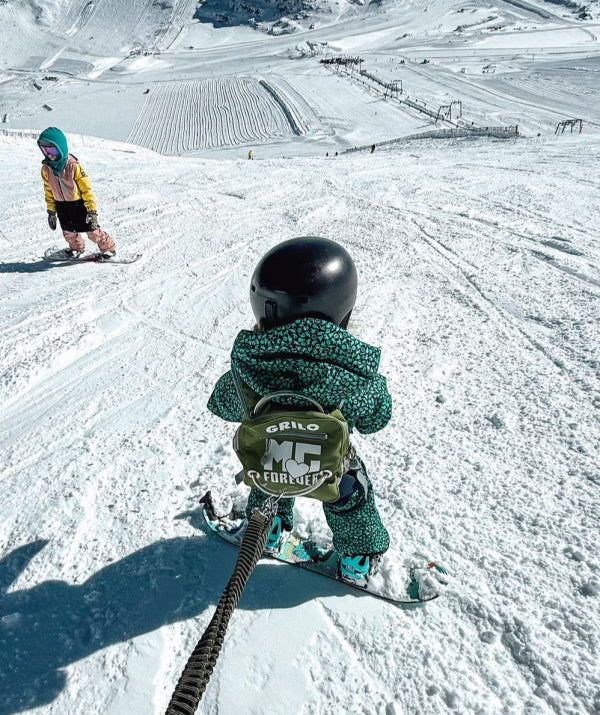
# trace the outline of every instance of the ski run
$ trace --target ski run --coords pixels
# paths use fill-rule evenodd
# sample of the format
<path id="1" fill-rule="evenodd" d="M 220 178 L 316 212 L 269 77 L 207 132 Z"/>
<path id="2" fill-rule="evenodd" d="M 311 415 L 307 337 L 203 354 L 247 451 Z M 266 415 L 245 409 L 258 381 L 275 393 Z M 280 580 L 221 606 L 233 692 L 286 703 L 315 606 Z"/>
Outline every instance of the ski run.
<path id="1" fill-rule="evenodd" d="M 600 146 L 599 21 L 577 18 L 572 8 L 535 1 L 493 4 L 386 0 L 380 4 L 329 3 L 296 22 L 294 33 L 193 19 L 196 2 L 47 2 L 23 2 L 0 4 L 0 334 L 0 715 L 163 714 L 188 657 L 210 620 L 235 563 L 237 551 L 207 532 L 198 500 L 210 488 L 220 514 L 244 504 L 248 490 L 233 479 L 240 466 L 230 444 L 235 427 L 213 416 L 205 406 L 239 331 L 254 324 L 248 296 L 251 273 L 259 258 L 278 242 L 303 234 L 330 237 L 351 252 L 359 274 L 358 300 L 348 330 L 383 351 L 380 366 L 394 402 L 392 421 L 381 433 L 354 438 L 374 485 L 378 508 L 393 539 L 379 578 L 393 592 L 410 556 L 417 553 L 443 564 L 451 575 L 441 597 L 423 607 L 405 611 L 311 573 L 262 558 L 247 584 L 198 712 L 225 715 L 593 714 L 600 712 Z M 60 126 L 92 180 L 100 223 L 116 240 L 118 258 L 142 256 L 130 265 L 44 261 L 44 253 L 63 239 L 47 225 L 36 136 L 47 126 Z M 438 122 L 418 111 L 318 62 L 328 54 L 361 56 L 366 71 L 385 82 L 403 78 L 406 94 L 427 107 L 463 100 L 463 122 Z M 296 528 L 330 544 L 331 537 L 318 502 L 297 500 Z M 519 135 L 431 138 L 430 132 L 467 125 L 519 128 Z M 584 129 L 555 134 L 557 122 L 578 118 Z"/>

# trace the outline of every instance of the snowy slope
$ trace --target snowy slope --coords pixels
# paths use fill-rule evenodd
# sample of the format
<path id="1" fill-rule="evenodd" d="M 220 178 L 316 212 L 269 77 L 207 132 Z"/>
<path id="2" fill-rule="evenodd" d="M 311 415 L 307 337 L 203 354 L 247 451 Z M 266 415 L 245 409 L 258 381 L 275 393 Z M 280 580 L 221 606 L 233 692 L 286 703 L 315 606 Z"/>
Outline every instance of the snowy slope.
<path id="1" fill-rule="evenodd" d="M 393 420 L 384 432 L 358 441 L 374 481 L 382 514 L 393 534 L 391 558 L 422 551 L 446 564 L 454 577 L 441 600 L 417 612 L 403 612 L 324 580 L 274 563 L 259 563 L 236 614 L 200 711 L 224 714 L 251 713 L 590 713 L 600 708 L 598 659 L 599 551 L 598 457 L 600 243 L 597 236 L 600 142 L 584 137 L 493 142 L 417 142 L 393 151 L 334 158 L 219 162 L 161 157 L 148 151 L 73 137 L 72 146 L 93 180 L 103 226 L 115 236 L 121 253 L 144 252 L 133 266 L 47 265 L 39 257 L 57 237 L 46 229 L 35 143 L 27 138 L 0 139 L 1 250 L 0 279 L 1 352 L 0 443 L 4 459 L 0 521 L 0 585 L 0 713 L 162 713 L 190 651 L 196 643 L 233 568 L 235 552 L 200 530 L 197 499 L 211 486 L 223 507 L 245 496 L 231 478 L 237 465 L 230 447 L 232 427 L 209 415 L 205 405 L 238 330 L 251 324 L 246 288 L 255 262 L 270 245 L 295 235 L 322 234 L 341 241 L 356 259 L 361 281 L 352 331 L 383 349 L 382 368 L 396 402 Z M 298 522 L 326 535 L 318 504 L 299 503 Z"/>
<path id="2" fill-rule="evenodd" d="M 563 119 L 582 119 L 586 132 L 598 132 L 600 100 L 600 23 L 592 6 L 589 19 L 581 20 L 572 8 L 544 2 L 459 2 L 455 0 L 389 0 L 373 4 L 327 2 L 301 10 L 298 21 L 287 3 L 277 3 L 278 13 L 296 29 L 292 34 L 269 34 L 240 20 L 211 24 L 203 15 L 226 12 L 219 0 L 210 0 L 200 8 L 204 21 L 194 20 L 196 4 L 190 0 L 168 2 L 100 0 L 94 2 L 54 0 L 41 6 L 23 1 L 0 5 L 0 26 L 6 29 L 0 40 L 0 127 L 43 130 L 49 123 L 75 133 L 131 142 L 168 154 L 198 153 L 209 158 L 240 158 L 252 147 L 262 157 L 319 155 L 427 131 L 441 125 L 434 120 L 452 108 L 453 119 L 469 126 L 519 126 L 522 134 L 550 136 Z M 319 62 L 323 57 L 361 57 L 360 69 L 374 78 L 338 76 Z M 382 86 L 395 81 L 402 88 L 402 96 L 392 100 Z M 280 92 L 284 105 L 278 107 L 262 82 Z M 301 119 L 301 132 L 288 125 L 287 112 Z M 238 11 L 252 15 L 253 4 L 233 2 Z"/>
<path id="3" fill-rule="evenodd" d="M 326 235 L 345 245 L 357 261 L 361 287 L 350 330 L 383 349 L 382 365 L 395 402 L 393 420 L 383 433 L 356 440 L 375 484 L 379 507 L 394 537 L 382 577 L 393 585 L 403 560 L 418 550 L 447 565 L 453 577 L 442 598 L 420 611 L 403 612 L 320 578 L 261 561 L 240 603 L 200 711 L 222 715 L 500 713 L 600 713 L 599 300 L 600 56 L 597 2 L 587 3 L 591 19 L 580 20 L 576 9 L 541 1 L 481 2 L 385 0 L 381 3 L 319 3 L 291 23 L 294 34 L 271 35 L 235 22 L 219 26 L 193 20 L 195 1 L 0 1 L 0 447 L 0 714 L 28 712 L 50 715 L 163 713 L 185 662 L 211 616 L 237 555 L 201 529 L 197 499 L 210 487 L 222 508 L 244 501 L 247 492 L 233 483 L 232 427 L 207 413 L 206 400 L 227 362 L 235 334 L 253 322 L 247 299 L 249 277 L 260 255 L 279 240 L 306 234 Z M 45 264 L 42 252 L 63 239 L 47 229 L 35 136 L 50 123 L 63 128 L 93 183 L 102 222 L 123 254 L 144 253 L 130 266 Z M 348 155 L 346 149 L 427 132 L 441 126 L 413 106 L 450 106 L 459 125 L 521 127 L 522 139 L 416 140 Z M 401 81 L 412 107 L 382 96 L 375 83 L 334 73 L 318 60 L 345 54 L 361 56 L 364 69 L 383 82 Z M 329 539 L 319 505 L 299 500 L 296 524 Z M 582 118 L 584 133 L 553 134 L 559 121 Z M 214 13 L 222 6 L 210 0 L 201 11 Z"/>

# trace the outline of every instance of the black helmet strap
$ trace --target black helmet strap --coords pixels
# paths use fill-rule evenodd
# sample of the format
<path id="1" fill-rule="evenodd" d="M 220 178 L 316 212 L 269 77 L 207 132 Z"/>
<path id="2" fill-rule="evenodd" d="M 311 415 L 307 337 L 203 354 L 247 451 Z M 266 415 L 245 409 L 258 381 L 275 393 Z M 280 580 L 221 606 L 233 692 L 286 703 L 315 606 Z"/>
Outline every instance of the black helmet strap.
<path id="1" fill-rule="evenodd" d="M 265 316 L 267 324 L 274 324 L 277 318 L 277 309 L 278 307 L 276 302 L 271 300 L 265 300 Z"/>

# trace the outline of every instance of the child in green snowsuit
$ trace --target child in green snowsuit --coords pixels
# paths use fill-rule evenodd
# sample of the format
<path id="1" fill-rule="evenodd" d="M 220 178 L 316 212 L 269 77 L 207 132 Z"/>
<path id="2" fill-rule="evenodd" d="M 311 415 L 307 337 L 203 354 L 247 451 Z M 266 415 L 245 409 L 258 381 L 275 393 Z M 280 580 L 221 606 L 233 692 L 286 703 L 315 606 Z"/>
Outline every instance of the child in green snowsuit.
<path id="1" fill-rule="evenodd" d="M 308 237 L 290 240 L 278 245 L 263 257 L 252 278 L 251 301 L 258 323 L 254 330 L 242 330 L 235 339 L 231 355 L 245 400 L 250 408 L 263 396 L 283 389 L 299 393 L 318 401 L 327 412 L 339 407 L 351 431 L 356 428 L 360 433 L 373 433 L 385 427 L 391 416 L 391 400 L 384 377 L 377 373 L 381 350 L 358 340 L 345 329 L 356 297 L 356 269 L 348 253 L 338 244 L 323 238 Z M 389 537 L 375 505 L 372 485 L 361 460 L 357 456 L 340 482 L 340 497 L 336 502 L 323 504 L 326 520 L 333 534 L 333 547 L 342 555 L 341 574 L 355 580 L 366 573 L 389 547 Z M 208 408 L 224 420 L 241 421 L 244 411 L 230 370 L 220 378 L 209 400 Z M 292 530 L 294 499 L 281 499 L 278 503 L 278 513 L 284 529 Z M 247 515 L 265 503 L 267 495 L 253 487 L 248 500 Z"/>

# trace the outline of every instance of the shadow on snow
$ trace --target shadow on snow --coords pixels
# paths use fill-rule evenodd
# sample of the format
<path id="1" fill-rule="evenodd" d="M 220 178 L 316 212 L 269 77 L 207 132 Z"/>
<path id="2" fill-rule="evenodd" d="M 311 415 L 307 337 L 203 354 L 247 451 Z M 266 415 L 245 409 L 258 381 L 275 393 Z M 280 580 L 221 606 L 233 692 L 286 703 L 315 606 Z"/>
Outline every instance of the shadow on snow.
<path id="1" fill-rule="evenodd" d="M 40 261 L 25 263 L 27 262 L 4 263 L 0 263 L 0 273 L 31 273 L 47 271 L 54 268 L 74 265 L 76 261 L 56 262 L 51 262 L 44 260 L 38 260 Z"/>
<path id="2" fill-rule="evenodd" d="M 196 617 L 217 602 L 234 569 L 237 550 L 221 542 L 201 537 L 197 538 L 176 538 L 152 544 L 116 562 L 107 565 L 80 585 L 56 580 L 45 581 L 30 588 L 7 591 L 33 558 L 47 546 L 49 541 L 41 539 L 17 548 L 0 560 L 0 715 L 7 715 L 50 703 L 59 695 L 66 685 L 65 667 L 111 645 L 125 642 L 166 625 Z M 260 561 L 240 601 L 240 607 L 247 610 L 292 607 L 319 596 L 348 594 L 347 590 L 336 582 L 270 561 Z M 195 524 L 200 520 L 194 511 L 179 516 Z M 199 639 L 203 628 L 191 622 L 188 627 L 197 631 Z"/>

